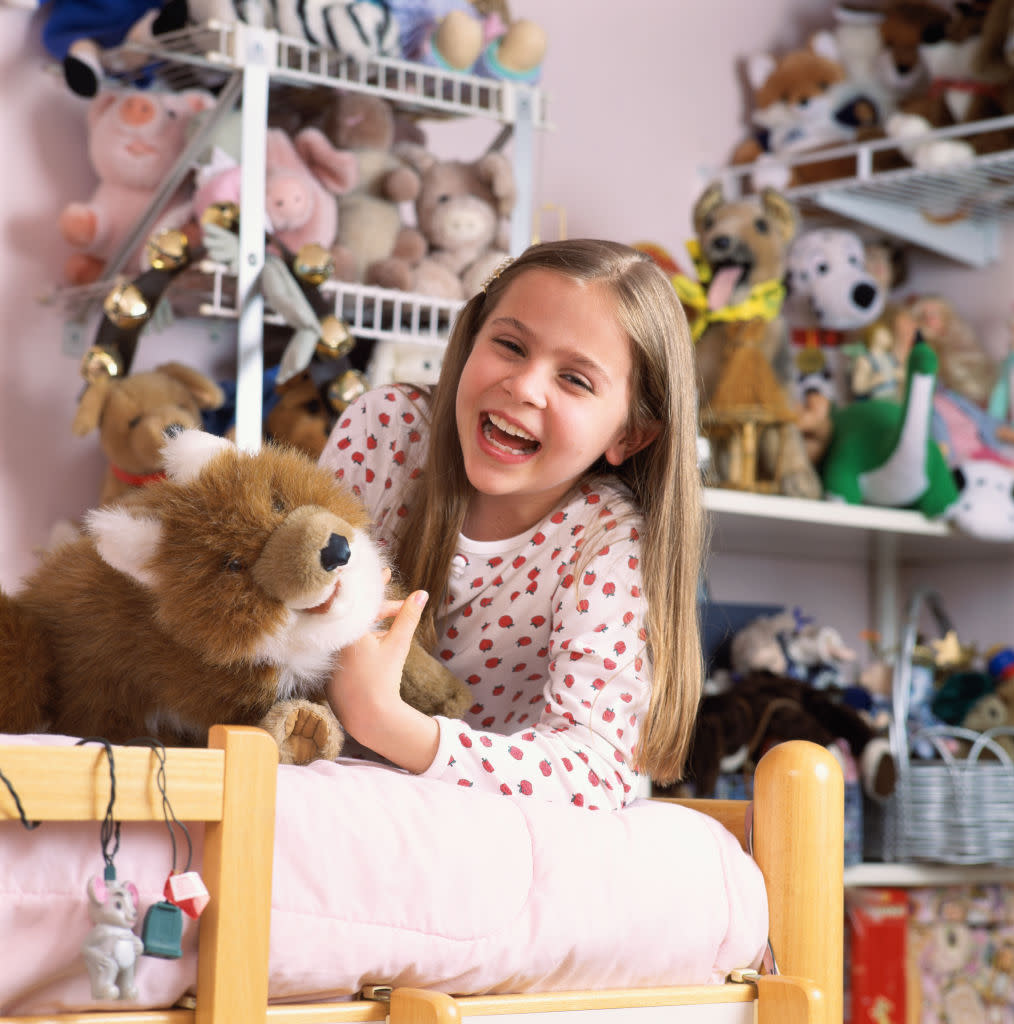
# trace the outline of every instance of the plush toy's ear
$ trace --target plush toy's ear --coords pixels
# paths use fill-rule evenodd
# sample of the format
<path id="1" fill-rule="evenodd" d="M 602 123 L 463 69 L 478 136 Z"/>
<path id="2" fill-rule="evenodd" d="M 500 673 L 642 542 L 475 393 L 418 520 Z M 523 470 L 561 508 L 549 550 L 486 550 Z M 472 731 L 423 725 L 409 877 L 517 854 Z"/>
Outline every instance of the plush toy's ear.
<path id="1" fill-rule="evenodd" d="M 509 160 L 499 152 L 485 154 L 476 164 L 476 171 L 480 179 L 488 184 L 497 201 L 497 212 L 503 216 L 510 214 L 515 200 L 515 185 L 512 166 Z"/>
<path id="2" fill-rule="evenodd" d="M 225 403 L 225 396 L 221 387 L 204 374 L 187 365 L 172 361 L 155 367 L 158 371 L 178 381 L 190 392 L 195 402 L 199 408 L 212 410 L 220 408 Z"/>
<path id="3" fill-rule="evenodd" d="M 187 483 L 195 479 L 212 459 L 224 452 L 236 450 L 234 443 L 225 438 L 202 431 L 194 430 L 184 430 L 167 439 L 162 448 L 162 458 L 167 477 L 178 483 Z"/>
<path id="4" fill-rule="evenodd" d="M 779 192 L 772 188 L 764 188 L 761 193 L 761 203 L 764 211 L 786 242 L 790 241 L 795 235 L 798 228 L 799 218 L 795 205 Z"/>
<path id="5" fill-rule="evenodd" d="M 752 89 L 756 91 L 762 87 L 776 67 L 776 62 L 771 56 L 765 53 L 759 53 L 750 56 L 746 59 L 745 66 L 746 77 Z"/>
<path id="6" fill-rule="evenodd" d="M 72 432 L 77 436 L 84 436 L 98 427 L 103 409 L 112 385 L 112 378 L 104 375 L 100 375 L 89 383 L 79 401 L 72 425 Z"/>
<path id="7" fill-rule="evenodd" d="M 835 36 L 832 32 L 824 30 L 816 33 L 810 38 L 810 47 L 813 53 L 832 61 L 838 62 L 840 59 L 840 54 Z"/>
<path id="8" fill-rule="evenodd" d="M 297 152 L 317 179 L 332 193 L 339 195 L 351 190 L 358 184 L 359 170 L 357 157 L 352 152 L 337 149 L 319 128 L 309 127 L 299 132 L 293 141 Z"/>
<path id="9" fill-rule="evenodd" d="M 157 550 L 162 534 L 161 524 L 155 519 L 148 517 L 136 517 L 123 507 L 112 505 L 90 510 L 85 517 L 85 530 L 93 537 L 98 553 L 107 564 L 147 587 L 153 586 L 155 578 L 147 565 Z"/>
<path id="10" fill-rule="evenodd" d="M 705 219 L 724 202 L 724 193 L 722 183 L 717 181 L 709 185 L 696 201 L 693 210 L 693 220 L 695 231 L 699 236 L 703 233 Z"/>

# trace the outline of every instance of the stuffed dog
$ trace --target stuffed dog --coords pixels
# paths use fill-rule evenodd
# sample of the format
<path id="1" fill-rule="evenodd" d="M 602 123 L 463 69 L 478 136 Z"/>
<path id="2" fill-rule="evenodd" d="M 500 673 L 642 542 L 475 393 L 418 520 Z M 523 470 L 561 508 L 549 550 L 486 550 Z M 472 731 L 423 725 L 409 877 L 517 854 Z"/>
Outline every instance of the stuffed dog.
<path id="1" fill-rule="evenodd" d="M 720 183 L 707 188 L 693 207 L 693 222 L 697 237 L 690 249 L 698 264 L 698 282 L 678 275 L 672 280 L 692 323 L 702 414 L 716 396 L 731 355 L 749 333 L 751 346 L 763 357 L 763 368 L 785 399 L 793 393 L 794 373 L 782 309 L 787 252 L 797 229 L 798 217 L 795 207 L 779 193 L 765 188 L 758 197 L 727 202 Z M 822 492 L 819 477 L 807 456 L 802 436 L 795 424 L 788 422 L 779 427 L 762 430 L 759 457 L 771 476 L 778 466 L 778 488 L 785 494 L 818 499 Z"/>
<path id="2" fill-rule="evenodd" d="M 54 731 L 72 735 L 101 735 L 116 743 L 146 734 L 175 745 L 204 744 L 212 723 L 259 725 L 277 738 L 283 762 L 304 763 L 318 757 L 334 758 L 342 748 L 343 732 L 322 695 L 335 653 L 373 627 L 385 595 L 385 566 L 369 535 L 369 519 L 359 500 L 302 452 L 267 444 L 258 454 L 243 453 L 225 438 L 186 429 L 166 442 L 163 455 L 167 476 L 137 491 L 132 498 L 90 512 L 85 535 L 50 552 L 15 597 L 0 593 L 0 732 Z M 406 700 L 424 712 L 459 717 L 471 702 L 467 687 L 415 644 L 407 661 L 401 689 Z"/>

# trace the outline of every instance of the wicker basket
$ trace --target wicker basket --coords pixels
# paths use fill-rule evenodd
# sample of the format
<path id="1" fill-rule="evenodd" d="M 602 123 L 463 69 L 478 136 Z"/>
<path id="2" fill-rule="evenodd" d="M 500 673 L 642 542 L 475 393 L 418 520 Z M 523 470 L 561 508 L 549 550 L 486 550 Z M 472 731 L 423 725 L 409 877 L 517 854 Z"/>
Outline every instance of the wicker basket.
<path id="1" fill-rule="evenodd" d="M 889 862 L 930 861 L 952 864 L 985 864 L 1014 865 L 1014 762 L 993 737 L 1014 732 L 1008 727 L 980 733 L 958 727 L 936 726 L 912 729 L 908 719 L 913 676 L 913 662 L 919 624 L 924 608 L 930 611 L 942 635 L 952 628 L 938 593 L 926 589 L 917 591 L 910 600 L 902 647 L 894 674 L 891 747 L 899 769 L 896 790 L 884 803 L 867 802 L 864 819 L 864 858 Z M 972 745 L 967 757 L 957 758 L 951 750 L 955 739 L 967 740 Z M 932 761 L 913 756 L 915 748 L 929 744 L 937 755 Z"/>

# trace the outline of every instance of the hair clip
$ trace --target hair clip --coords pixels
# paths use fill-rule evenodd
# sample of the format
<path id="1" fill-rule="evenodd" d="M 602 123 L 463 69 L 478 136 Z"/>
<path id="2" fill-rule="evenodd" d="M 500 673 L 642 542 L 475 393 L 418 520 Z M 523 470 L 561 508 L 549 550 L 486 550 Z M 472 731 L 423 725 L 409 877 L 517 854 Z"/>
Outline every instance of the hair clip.
<path id="1" fill-rule="evenodd" d="M 502 260 L 482 284 L 481 289 L 483 293 L 487 292 L 489 287 L 514 261 L 514 256 L 509 256 Z"/>

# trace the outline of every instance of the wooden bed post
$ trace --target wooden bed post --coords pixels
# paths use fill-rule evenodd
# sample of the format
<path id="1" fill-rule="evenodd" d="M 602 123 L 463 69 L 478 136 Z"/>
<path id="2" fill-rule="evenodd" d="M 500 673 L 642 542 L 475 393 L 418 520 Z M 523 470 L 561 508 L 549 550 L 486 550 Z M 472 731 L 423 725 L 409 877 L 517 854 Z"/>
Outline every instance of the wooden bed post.
<path id="1" fill-rule="evenodd" d="M 202 873 L 211 898 L 202 920 L 199 941 L 195 1024 L 230 1021 L 252 1024 L 265 1021 L 267 1013 L 272 874 L 278 753 L 275 741 L 259 728 L 214 726 L 209 733 L 209 747 L 225 750 L 222 820 L 206 823 Z"/>
<path id="2" fill-rule="evenodd" d="M 843 876 L 844 844 L 844 789 L 841 768 L 831 753 L 819 745 L 800 740 L 780 743 L 765 754 L 755 772 L 754 797 L 758 810 L 755 817 L 754 856 L 765 878 L 770 897 L 770 935 L 776 961 L 782 974 L 811 980 L 823 991 L 825 1004 L 823 1018 L 828 1024 L 840 1024 L 843 1018 L 843 941 L 844 919 Z"/>

